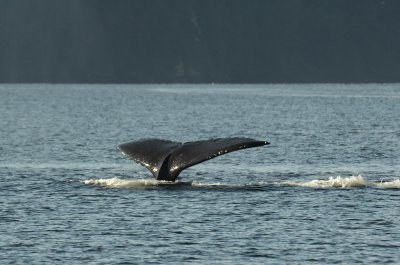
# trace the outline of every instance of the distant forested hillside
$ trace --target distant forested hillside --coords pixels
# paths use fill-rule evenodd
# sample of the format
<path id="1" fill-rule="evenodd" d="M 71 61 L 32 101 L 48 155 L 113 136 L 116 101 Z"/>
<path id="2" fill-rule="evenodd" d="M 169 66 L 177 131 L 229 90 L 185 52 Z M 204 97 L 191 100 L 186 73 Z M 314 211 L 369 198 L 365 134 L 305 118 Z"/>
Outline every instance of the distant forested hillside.
<path id="1" fill-rule="evenodd" d="M 59 0 L 0 0 L 0 82 L 112 83 L 169 83 L 173 82 L 230 83 L 355 82 L 400 82 L 400 1 L 396 0 L 197 0 Z"/>

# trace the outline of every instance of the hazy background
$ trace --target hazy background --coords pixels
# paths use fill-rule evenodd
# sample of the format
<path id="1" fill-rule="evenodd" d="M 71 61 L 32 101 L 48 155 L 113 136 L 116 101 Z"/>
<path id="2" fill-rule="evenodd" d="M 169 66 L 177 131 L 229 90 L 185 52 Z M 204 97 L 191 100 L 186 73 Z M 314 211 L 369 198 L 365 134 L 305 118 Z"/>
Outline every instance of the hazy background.
<path id="1" fill-rule="evenodd" d="M 145 0 L 141 1 L 123 0 L 34 0 L 0 0 L 0 83 L 25 82 L 92 83 L 130 83 L 211 82 L 245 83 L 338 82 L 400 82 L 400 0 L 252 0 L 248 1 L 222 0 Z"/>

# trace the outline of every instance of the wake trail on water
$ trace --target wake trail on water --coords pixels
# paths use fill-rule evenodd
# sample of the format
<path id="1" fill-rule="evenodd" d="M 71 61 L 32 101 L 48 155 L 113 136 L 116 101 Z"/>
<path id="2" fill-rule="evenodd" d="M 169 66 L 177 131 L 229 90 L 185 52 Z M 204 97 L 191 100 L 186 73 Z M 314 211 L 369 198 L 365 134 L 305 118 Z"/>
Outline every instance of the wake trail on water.
<path id="1" fill-rule="evenodd" d="M 178 181 L 176 182 L 160 181 L 153 179 L 122 179 L 117 177 L 109 178 L 93 179 L 83 180 L 82 183 L 89 185 L 100 186 L 108 188 L 135 188 L 146 187 L 169 186 L 181 186 L 204 187 L 224 187 L 239 188 L 277 186 L 292 186 L 312 188 L 371 188 L 394 189 L 400 189 L 400 179 L 373 181 L 369 181 L 361 176 L 354 176 L 344 177 L 338 176 L 336 177 L 331 177 L 328 179 L 318 179 L 307 181 L 292 181 L 284 180 L 280 181 L 264 182 L 241 184 L 233 184 L 217 182 L 204 182 L 194 181 L 188 182 Z"/>

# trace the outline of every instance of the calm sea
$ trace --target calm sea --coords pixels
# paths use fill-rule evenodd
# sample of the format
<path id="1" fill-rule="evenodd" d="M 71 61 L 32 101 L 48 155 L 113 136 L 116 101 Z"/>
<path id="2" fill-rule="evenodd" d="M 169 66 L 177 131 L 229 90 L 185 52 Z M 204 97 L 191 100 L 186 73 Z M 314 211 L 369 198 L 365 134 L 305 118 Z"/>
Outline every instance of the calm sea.
<path id="1" fill-rule="evenodd" d="M 336 85 L 0 85 L 0 264 L 154 264 L 177 263 L 226 264 L 334 264 L 397 264 L 400 260 L 400 84 Z M 116 148 L 119 143 L 142 138 L 159 138 L 183 142 L 231 136 L 241 136 L 270 141 L 270 145 L 231 153 L 184 170 L 177 184 L 161 185 L 152 179 L 150 172 L 124 157 Z"/>

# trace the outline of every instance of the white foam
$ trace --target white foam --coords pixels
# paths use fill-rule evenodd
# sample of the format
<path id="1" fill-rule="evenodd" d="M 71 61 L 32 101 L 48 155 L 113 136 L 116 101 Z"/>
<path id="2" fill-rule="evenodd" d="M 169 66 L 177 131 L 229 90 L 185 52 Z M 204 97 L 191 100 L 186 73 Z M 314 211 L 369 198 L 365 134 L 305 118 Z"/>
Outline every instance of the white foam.
<path id="1" fill-rule="evenodd" d="M 339 188 L 360 187 L 365 187 L 367 186 L 367 182 L 365 180 L 362 176 L 355 176 L 347 177 L 343 178 L 339 176 L 340 177 L 331 177 L 327 180 L 313 180 L 306 182 L 301 182 L 297 184 L 300 186 L 308 187 L 329 188 Z"/>
<path id="2" fill-rule="evenodd" d="M 117 177 L 112 178 L 96 179 L 90 179 L 82 181 L 85 184 L 89 185 L 93 185 L 111 188 L 131 188 L 146 187 L 166 185 L 189 185 L 197 187 L 214 186 L 226 186 L 228 185 L 223 183 L 217 182 L 214 183 L 210 182 L 195 182 L 197 181 L 189 182 L 179 182 L 181 181 L 174 182 L 164 181 L 160 181 L 153 179 L 121 179 Z"/>
<path id="3" fill-rule="evenodd" d="M 367 180 L 363 177 L 359 175 L 355 176 L 343 177 L 340 176 L 336 177 L 331 177 L 326 180 L 314 180 L 302 182 L 289 181 L 283 182 L 283 184 L 297 186 L 317 188 L 364 188 L 368 187 L 379 188 L 388 188 L 395 189 L 400 188 L 400 179 L 395 179 L 392 181 L 388 181 L 372 182 Z"/>
<path id="4" fill-rule="evenodd" d="M 400 179 L 395 179 L 391 181 L 386 181 L 376 182 L 375 185 L 380 188 L 395 189 L 400 189 Z"/>
<path id="5" fill-rule="evenodd" d="M 155 180 L 151 179 L 122 179 L 115 177 L 111 178 L 99 179 L 92 179 L 84 180 L 83 183 L 90 185 L 94 185 L 112 188 L 132 188 L 139 187 L 152 186 L 156 186 L 160 184 L 160 181 Z M 168 182 L 164 182 L 162 183 L 166 183 Z"/>

